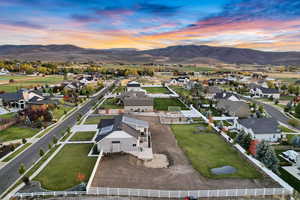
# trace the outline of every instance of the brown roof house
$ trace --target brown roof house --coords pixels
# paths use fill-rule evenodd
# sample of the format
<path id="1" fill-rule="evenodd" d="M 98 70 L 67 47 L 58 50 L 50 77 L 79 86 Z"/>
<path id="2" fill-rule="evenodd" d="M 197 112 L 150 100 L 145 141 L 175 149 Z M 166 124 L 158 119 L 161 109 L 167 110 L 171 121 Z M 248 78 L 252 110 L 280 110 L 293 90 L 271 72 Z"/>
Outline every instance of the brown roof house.
<path id="1" fill-rule="evenodd" d="M 223 111 L 225 113 L 231 116 L 234 116 L 240 118 L 248 118 L 251 114 L 249 106 L 246 102 L 242 101 L 237 101 L 223 100 L 219 100 L 217 104 L 216 108 Z"/>
<path id="2" fill-rule="evenodd" d="M 124 111 L 127 112 L 152 112 L 153 110 L 153 98 L 150 97 L 145 94 L 145 92 L 141 92 L 129 91 L 131 92 L 127 92 L 122 95 L 122 99 L 124 106 Z"/>

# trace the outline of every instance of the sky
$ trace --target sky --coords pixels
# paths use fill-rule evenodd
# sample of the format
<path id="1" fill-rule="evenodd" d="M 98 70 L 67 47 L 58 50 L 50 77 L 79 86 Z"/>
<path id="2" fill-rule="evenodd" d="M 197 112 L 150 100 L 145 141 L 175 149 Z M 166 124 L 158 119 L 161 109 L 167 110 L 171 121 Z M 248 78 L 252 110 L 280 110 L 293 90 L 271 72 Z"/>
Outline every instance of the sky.
<path id="1" fill-rule="evenodd" d="M 130 48 L 145 49 L 160 48 L 177 45 L 199 45 L 222 46 L 257 49 L 268 51 L 300 51 L 300 0 L 17 0 L 0 0 L 0 44 L 16 44 L 20 45 L 33 44 L 71 44 L 86 48 L 106 49 L 111 48 Z"/>

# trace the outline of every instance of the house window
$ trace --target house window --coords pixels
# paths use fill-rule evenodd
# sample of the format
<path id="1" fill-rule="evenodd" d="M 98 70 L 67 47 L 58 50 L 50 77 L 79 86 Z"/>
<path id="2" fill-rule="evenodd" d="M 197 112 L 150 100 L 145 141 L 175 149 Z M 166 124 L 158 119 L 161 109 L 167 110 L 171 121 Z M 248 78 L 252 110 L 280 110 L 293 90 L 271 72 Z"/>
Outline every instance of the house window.
<path id="1" fill-rule="evenodd" d="M 114 144 L 120 143 L 120 141 L 112 141 L 113 145 Z"/>
<path id="2" fill-rule="evenodd" d="M 136 144 L 133 144 L 133 147 L 136 147 Z"/>

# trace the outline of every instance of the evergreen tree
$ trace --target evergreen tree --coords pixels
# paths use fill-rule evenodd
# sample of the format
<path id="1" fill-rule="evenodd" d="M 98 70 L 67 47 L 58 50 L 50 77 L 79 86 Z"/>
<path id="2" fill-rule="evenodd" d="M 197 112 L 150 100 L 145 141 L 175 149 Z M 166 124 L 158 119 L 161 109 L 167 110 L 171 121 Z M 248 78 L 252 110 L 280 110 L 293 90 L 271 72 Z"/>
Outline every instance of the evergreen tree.
<path id="1" fill-rule="evenodd" d="M 257 145 L 256 151 L 256 155 L 255 157 L 260 161 L 268 168 L 274 172 L 278 172 L 279 162 L 279 161 L 273 149 L 266 141 L 263 141 Z"/>
<path id="2" fill-rule="evenodd" d="M 300 147 L 300 136 L 294 136 L 291 141 L 291 144 L 295 147 Z"/>

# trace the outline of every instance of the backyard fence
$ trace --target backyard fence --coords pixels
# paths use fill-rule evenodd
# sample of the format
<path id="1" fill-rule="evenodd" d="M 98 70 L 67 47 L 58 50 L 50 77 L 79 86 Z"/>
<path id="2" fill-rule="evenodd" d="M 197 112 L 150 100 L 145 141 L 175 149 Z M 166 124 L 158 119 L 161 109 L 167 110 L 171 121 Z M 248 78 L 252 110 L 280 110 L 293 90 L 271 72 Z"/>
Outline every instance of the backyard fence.
<path id="1" fill-rule="evenodd" d="M 59 191 L 45 192 L 23 193 L 15 193 L 14 197 L 26 198 L 27 197 L 59 196 L 90 195 L 96 195 L 117 196 L 140 197 L 165 198 L 182 198 L 188 196 L 192 196 L 196 198 L 223 197 L 238 197 L 261 196 L 280 196 L 291 195 L 290 191 L 286 189 L 282 188 L 276 188 L 242 189 L 235 189 L 213 190 L 193 190 L 189 191 L 173 190 L 159 190 L 141 189 L 119 188 L 109 188 L 95 187 L 91 187 L 86 191 Z"/>

